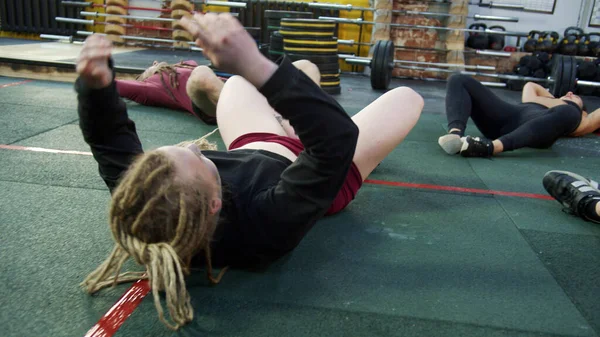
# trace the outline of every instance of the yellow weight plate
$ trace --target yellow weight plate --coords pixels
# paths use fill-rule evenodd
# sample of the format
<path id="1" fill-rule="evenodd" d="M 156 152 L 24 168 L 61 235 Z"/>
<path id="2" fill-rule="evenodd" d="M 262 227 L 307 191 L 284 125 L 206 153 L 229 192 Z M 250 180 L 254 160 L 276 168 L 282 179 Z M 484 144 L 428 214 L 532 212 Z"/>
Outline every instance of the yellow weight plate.
<path id="1" fill-rule="evenodd" d="M 283 29 L 279 31 L 281 35 L 285 36 L 302 37 L 331 37 L 335 34 L 332 32 L 321 32 L 301 31 L 287 31 Z"/>
<path id="2" fill-rule="evenodd" d="M 323 86 L 336 86 L 340 85 L 340 81 L 336 81 L 334 82 L 320 82 L 320 85 Z"/>
<path id="3" fill-rule="evenodd" d="M 128 1 L 126 0 L 106 0 L 106 5 L 109 6 L 118 6 L 127 7 L 128 5 Z"/>
<path id="4" fill-rule="evenodd" d="M 180 19 L 185 16 L 186 17 L 191 17 L 191 13 L 188 11 L 179 9 L 177 10 L 173 10 L 171 13 L 171 18 L 176 19 Z"/>
<path id="5" fill-rule="evenodd" d="M 294 45 L 311 46 L 336 46 L 336 48 L 338 44 L 337 40 L 330 41 L 324 40 L 301 39 L 285 39 L 282 41 L 286 44 Z"/>
<path id="6" fill-rule="evenodd" d="M 287 22 L 281 21 L 280 25 L 282 26 L 280 27 L 285 27 L 306 28 L 320 28 L 333 29 L 335 28 L 335 24 L 322 23 L 311 23 L 291 22 Z"/>
<path id="7" fill-rule="evenodd" d="M 105 25 L 105 29 L 104 30 L 106 34 L 119 35 L 125 35 L 126 31 L 126 28 L 122 26 L 111 24 L 107 25 Z"/>
<path id="8" fill-rule="evenodd" d="M 106 8 L 106 12 L 107 14 L 120 15 L 127 15 L 127 9 L 124 8 L 119 6 L 107 6 Z"/>
<path id="9" fill-rule="evenodd" d="M 172 0 L 170 8 L 173 10 L 184 10 L 189 12 L 194 10 L 194 5 L 188 1 L 184 0 Z"/>
<path id="10" fill-rule="evenodd" d="M 184 30 L 174 30 L 172 34 L 174 40 L 183 41 L 191 41 L 194 39 L 193 38 L 192 34 Z"/>
<path id="11" fill-rule="evenodd" d="M 115 43 L 119 43 L 124 44 L 125 42 L 125 41 L 121 36 L 117 35 L 110 34 L 106 34 L 106 38 L 110 40 Z"/>
<path id="12" fill-rule="evenodd" d="M 105 22 L 108 23 L 118 24 L 122 25 L 127 23 L 127 19 L 122 17 L 116 16 L 107 16 Z"/>

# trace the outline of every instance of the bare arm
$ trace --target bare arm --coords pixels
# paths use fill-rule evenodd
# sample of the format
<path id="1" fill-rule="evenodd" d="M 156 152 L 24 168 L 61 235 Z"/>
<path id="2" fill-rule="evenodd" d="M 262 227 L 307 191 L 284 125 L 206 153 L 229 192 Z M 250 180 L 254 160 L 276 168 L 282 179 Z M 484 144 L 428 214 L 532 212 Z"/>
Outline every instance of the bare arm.
<path id="1" fill-rule="evenodd" d="M 600 108 L 589 114 L 583 112 L 581 124 L 578 127 L 570 136 L 577 137 L 585 135 L 592 133 L 600 128 Z"/>
<path id="2" fill-rule="evenodd" d="M 549 98 L 554 99 L 555 97 L 551 94 L 545 88 L 538 84 L 533 82 L 527 82 L 523 89 L 522 96 L 522 102 L 524 103 L 533 102 L 537 102 L 537 98 Z"/>

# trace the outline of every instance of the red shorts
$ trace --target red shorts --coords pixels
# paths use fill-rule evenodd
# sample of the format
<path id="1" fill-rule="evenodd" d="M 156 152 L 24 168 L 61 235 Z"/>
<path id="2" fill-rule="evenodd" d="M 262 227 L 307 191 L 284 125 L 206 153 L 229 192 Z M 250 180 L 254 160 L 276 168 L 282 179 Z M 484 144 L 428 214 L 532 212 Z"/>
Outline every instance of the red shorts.
<path id="1" fill-rule="evenodd" d="M 280 144 L 287 148 L 297 156 L 304 150 L 304 147 L 300 140 L 284 136 L 268 133 L 250 133 L 241 136 L 234 140 L 229 147 L 229 150 L 236 149 L 253 142 L 268 142 Z M 357 192 L 362 185 L 362 178 L 358 169 L 353 162 L 343 185 L 326 214 L 327 215 L 331 215 L 339 212 L 345 208 L 355 197 Z"/>

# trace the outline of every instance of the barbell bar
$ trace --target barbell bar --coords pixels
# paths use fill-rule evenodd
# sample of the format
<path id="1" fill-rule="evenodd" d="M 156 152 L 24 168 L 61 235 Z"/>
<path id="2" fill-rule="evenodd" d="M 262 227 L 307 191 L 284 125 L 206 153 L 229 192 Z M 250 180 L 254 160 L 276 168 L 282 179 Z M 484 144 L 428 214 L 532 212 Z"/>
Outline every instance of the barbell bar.
<path id="1" fill-rule="evenodd" d="M 126 28 L 136 28 L 144 30 L 167 31 L 174 31 L 174 29 L 170 28 L 158 27 L 142 26 L 130 24 L 117 24 L 104 22 L 100 21 L 81 19 L 77 19 L 60 17 L 56 17 L 56 22 L 64 22 L 77 24 L 92 25 L 92 26 L 97 25 L 113 25 L 120 26 Z"/>
<path id="2" fill-rule="evenodd" d="M 576 86 L 585 86 L 600 87 L 600 82 L 585 81 L 577 80 L 577 63 L 575 57 L 556 54 L 551 58 L 553 63 L 551 74 L 548 78 L 543 78 L 529 77 L 506 74 L 484 73 L 468 71 L 455 71 L 446 69 L 436 68 L 417 67 L 413 64 L 432 64 L 424 62 L 420 63 L 405 61 L 402 63 L 414 65 L 408 66 L 400 64 L 397 68 L 404 68 L 428 71 L 436 71 L 457 73 L 466 75 L 487 77 L 510 80 L 539 82 L 548 84 L 551 94 L 555 97 L 563 96 L 568 92 L 574 90 Z M 371 84 L 374 89 L 388 89 L 393 70 L 397 62 L 394 59 L 394 46 L 392 41 L 386 40 L 379 40 L 373 47 L 373 58 L 343 58 L 348 64 L 368 65 L 371 69 Z M 458 68 L 466 68 L 467 66 L 459 65 Z"/>
<path id="3" fill-rule="evenodd" d="M 448 63 L 422 62 L 416 61 L 398 60 L 394 59 L 392 62 L 395 64 L 403 64 L 426 65 L 453 68 L 458 68 L 473 69 L 485 71 L 494 71 L 497 69 L 493 66 L 471 65 L 463 65 Z M 363 65 L 370 65 L 371 59 L 366 57 L 358 57 L 351 55 L 345 55 L 341 54 L 337 56 L 341 59 L 351 59 L 359 62 L 351 62 L 357 64 L 360 62 Z"/>
<path id="4" fill-rule="evenodd" d="M 465 50 L 464 53 L 471 53 L 480 55 L 500 57 L 511 57 L 513 53 L 507 52 L 496 51 L 488 50 Z M 417 51 L 423 51 L 445 53 L 452 51 L 445 49 L 429 48 L 416 47 L 402 46 L 395 46 L 395 49 L 403 49 Z M 338 40 L 338 44 L 343 45 L 356 45 L 367 46 L 371 47 L 375 44 L 361 42 L 359 43 L 352 39 L 350 40 Z"/>
<path id="5" fill-rule="evenodd" d="M 222 1 L 208 0 L 206 1 L 189 1 L 191 2 L 205 5 L 226 7 L 241 8 L 246 8 L 247 4 L 243 2 L 234 2 Z M 66 1 L 62 1 L 61 4 L 68 6 L 91 7 L 105 7 L 108 5 L 100 4 L 96 4 L 92 2 Z M 125 6 L 124 9 L 150 10 L 156 11 L 167 12 L 171 12 L 171 9 L 155 9 L 151 8 L 135 7 Z"/>
<path id="6" fill-rule="evenodd" d="M 429 30 L 429 29 L 447 31 L 460 31 L 470 33 L 482 33 L 499 35 L 525 37 L 530 35 L 527 33 L 521 32 L 517 32 L 494 30 L 487 29 L 483 30 L 470 29 L 466 28 L 457 28 L 437 26 L 412 25 L 408 24 L 388 23 L 383 23 L 368 21 L 364 21 L 360 18 L 356 19 L 339 18 L 333 17 L 320 16 L 319 19 L 326 20 L 332 20 L 341 23 L 345 23 L 361 25 L 365 24 L 368 25 L 374 25 L 378 24 L 383 25 L 394 27 L 410 29 Z"/>
<path id="7" fill-rule="evenodd" d="M 495 21 L 512 22 L 519 22 L 519 17 L 509 17 L 497 16 L 481 15 L 477 14 L 473 16 L 460 15 L 456 14 L 444 13 L 429 12 L 405 10 L 390 10 L 392 13 L 408 15 L 415 15 L 439 17 L 462 17 L 470 19 L 479 20 Z M 350 11 L 376 11 L 377 9 L 373 8 L 361 7 L 357 7 L 350 4 L 345 5 L 328 3 L 318 3 L 314 2 L 308 4 L 308 7 L 326 9 L 332 9 Z"/>

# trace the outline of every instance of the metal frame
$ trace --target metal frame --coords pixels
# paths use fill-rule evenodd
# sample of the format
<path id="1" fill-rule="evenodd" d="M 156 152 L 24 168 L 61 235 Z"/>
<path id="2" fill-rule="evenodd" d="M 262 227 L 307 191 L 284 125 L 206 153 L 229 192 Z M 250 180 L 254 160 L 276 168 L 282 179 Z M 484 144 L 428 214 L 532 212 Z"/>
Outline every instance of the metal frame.
<path id="1" fill-rule="evenodd" d="M 508 10 L 517 10 L 527 12 L 545 14 L 550 14 L 550 15 L 554 14 L 556 6 L 556 1 L 558 0 L 553 0 L 553 6 L 551 12 L 539 10 L 529 9 L 523 5 L 501 4 L 502 0 L 497 3 L 494 1 L 483 2 L 483 0 L 480 0 L 478 6 L 483 7 L 494 8 L 494 7 L 503 9 Z"/>

